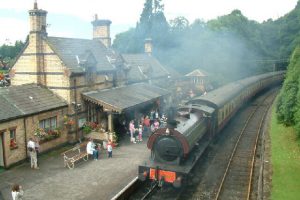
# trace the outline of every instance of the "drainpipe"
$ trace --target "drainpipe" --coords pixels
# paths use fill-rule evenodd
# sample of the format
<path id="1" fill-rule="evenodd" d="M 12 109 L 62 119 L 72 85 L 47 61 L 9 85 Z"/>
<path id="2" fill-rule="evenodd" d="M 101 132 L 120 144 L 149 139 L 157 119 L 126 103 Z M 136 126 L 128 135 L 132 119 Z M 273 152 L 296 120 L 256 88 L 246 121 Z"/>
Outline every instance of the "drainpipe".
<path id="1" fill-rule="evenodd" d="M 74 107 L 75 113 L 75 124 L 76 134 L 75 138 L 77 142 L 77 140 L 81 141 L 80 140 L 78 132 L 78 115 L 77 100 L 77 91 L 76 78 L 74 78 L 74 99 L 75 103 Z"/>
<path id="2" fill-rule="evenodd" d="M 25 140 L 25 147 L 26 153 L 25 151 L 26 155 L 26 159 L 28 157 L 27 144 L 27 131 L 26 122 L 26 118 L 25 116 L 23 120 L 24 126 Z"/>

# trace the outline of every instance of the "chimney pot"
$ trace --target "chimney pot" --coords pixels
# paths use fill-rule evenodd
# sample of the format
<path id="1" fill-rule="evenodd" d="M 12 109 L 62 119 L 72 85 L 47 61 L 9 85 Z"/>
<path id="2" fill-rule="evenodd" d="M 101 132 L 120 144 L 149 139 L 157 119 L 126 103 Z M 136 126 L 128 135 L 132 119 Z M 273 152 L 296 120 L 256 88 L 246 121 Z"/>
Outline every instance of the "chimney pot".
<path id="1" fill-rule="evenodd" d="M 34 9 L 38 9 L 37 0 L 35 0 L 34 3 Z"/>
<path id="2" fill-rule="evenodd" d="M 145 50 L 145 54 L 146 52 L 149 56 L 150 54 L 151 56 L 153 49 L 152 39 L 151 38 L 147 38 L 146 37 L 144 46 Z"/>

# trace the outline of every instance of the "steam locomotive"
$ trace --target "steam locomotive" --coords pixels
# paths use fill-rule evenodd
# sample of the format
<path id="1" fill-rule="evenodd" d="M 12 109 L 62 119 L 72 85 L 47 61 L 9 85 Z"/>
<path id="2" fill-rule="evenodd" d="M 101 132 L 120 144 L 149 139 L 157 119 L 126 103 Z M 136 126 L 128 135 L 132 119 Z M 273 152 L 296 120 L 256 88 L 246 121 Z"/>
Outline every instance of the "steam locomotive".
<path id="1" fill-rule="evenodd" d="M 151 158 L 143 164 L 139 166 L 138 174 L 139 179 L 143 181 L 147 179 L 158 181 L 160 184 L 167 183 L 173 184 L 174 187 L 181 187 L 183 181 L 187 180 L 187 176 L 201 155 L 215 136 L 221 130 L 244 103 L 248 101 L 259 92 L 271 86 L 280 84 L 283 80 L 285 71 L 272 72 L 247 78 L 228 84 L 201 96 L 196 97 L 188 101 L 185 105 L 178 108 L 175 116 L 172 125 L 157 130 L 148 138 L 147 146 L 151 151 Z"/>

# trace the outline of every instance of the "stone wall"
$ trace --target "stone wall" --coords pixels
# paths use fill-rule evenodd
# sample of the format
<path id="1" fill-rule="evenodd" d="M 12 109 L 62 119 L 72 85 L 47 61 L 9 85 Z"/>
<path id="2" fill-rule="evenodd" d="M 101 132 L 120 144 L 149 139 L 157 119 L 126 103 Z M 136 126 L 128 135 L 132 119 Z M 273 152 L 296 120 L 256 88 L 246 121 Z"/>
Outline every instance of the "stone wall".
<path id="1" fill-rule="evenodd" d="M 57 126 L 61 128 L 61 133 L 60 137 L 46 142 L 40 145 L 41 152 L 43 152 L 56 147 L 67 142 L 67 130 L 64 126 L 63 118 L 67 113 L 67 108 L 63 108 L 58 110 L 46 112 L 35 115 L 30 116 L 9 121 L 8 122 L 0 123 L 0 132 L 4 132 L 3 138 L 4 144 L 4 149 L 5 155 L 4 155 L 6 162 L 6 168 L 17 162 L 24 160 L 27 156 L 26 151 L 27 142 L 29 138 L 34 138 L 34 133 L 36 129 L 39 125 L 40 120 L 46 119 L 57 116 Z M 10 148 L 10 129 L 16 128 L 16 139 L 17 147 L 13 149 Z"/>
<path id="2" fill-rule="evenodd" d="M 10 165 L 26 158 L 26 147 L 24 123 L 24 119 L 20 117 L 20 119 L 11 120 L 11 121 L 3 123 L 0 123 L 0 131 L 3 132 L 3 140 L 4 146 L 3 144 L 4 152 L 4 158 L 6 161 L 6 167 L 10 166 Z M 16 129 L 16 141 L 17 147 L 13 149 L 10 148 L 10 129 Z"/>

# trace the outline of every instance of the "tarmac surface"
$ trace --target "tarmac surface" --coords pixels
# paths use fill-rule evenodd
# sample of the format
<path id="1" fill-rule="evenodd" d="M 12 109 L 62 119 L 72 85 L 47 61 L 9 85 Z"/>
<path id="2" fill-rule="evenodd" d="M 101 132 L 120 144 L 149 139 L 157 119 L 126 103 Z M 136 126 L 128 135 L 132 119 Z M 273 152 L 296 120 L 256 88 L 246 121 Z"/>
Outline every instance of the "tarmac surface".
<path id="1" fill-rule="evenodd" d="M 137 177 L 138 165 L 142 163 L 149 158 L 150 152 L 147 148 L 145 141 L 140 143 L 134 144 L 129 142 L 129 137 L 125 137 L 119 146 L 113 149 L 113 158 L 108 158 L 106 150 L 102 150 L 100 156 L 100 160 L 96 161 L 90 159 L 86 162 L 82 160 L 75 163 L 75 168 L 72 170 L 64 167 L 63 160 L 61 153 L 73 147 L 71 146 L 65 147 L 40 156 L 39 161 L 40 170 L 34 170 L 30 168 L 30 164 L 27 162 L 1 173 L 0 174 L 0 191 L 4 200 L 11 200 L 11 186 L 15 183 L 22 185 L 24 192 L 23 200 L 77 200 L 86 199 L 103 200 L 110 199 L 116 194 L 135 177 Z"/>

